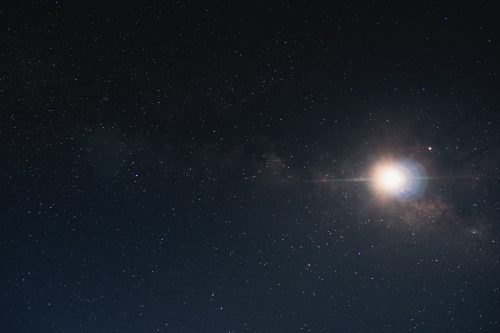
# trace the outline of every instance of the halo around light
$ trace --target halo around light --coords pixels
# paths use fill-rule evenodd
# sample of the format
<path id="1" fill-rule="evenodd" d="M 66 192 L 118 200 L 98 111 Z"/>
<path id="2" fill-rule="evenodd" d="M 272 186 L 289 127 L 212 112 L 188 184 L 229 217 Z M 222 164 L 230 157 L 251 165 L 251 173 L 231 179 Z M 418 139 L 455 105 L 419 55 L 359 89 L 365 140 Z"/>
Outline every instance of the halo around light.
<path id="1" fill-rule="evenodd" d="M 371 177 L 373 186 L 377 194 L 383 197 L 390 197 L 402 200 L 416 198 L 422 194 L 426 185 L 424 169 L 420 164 L 412 160 L 406 159 L 400 160 L 387 160 L 377 163 L 373 169 Z"/>

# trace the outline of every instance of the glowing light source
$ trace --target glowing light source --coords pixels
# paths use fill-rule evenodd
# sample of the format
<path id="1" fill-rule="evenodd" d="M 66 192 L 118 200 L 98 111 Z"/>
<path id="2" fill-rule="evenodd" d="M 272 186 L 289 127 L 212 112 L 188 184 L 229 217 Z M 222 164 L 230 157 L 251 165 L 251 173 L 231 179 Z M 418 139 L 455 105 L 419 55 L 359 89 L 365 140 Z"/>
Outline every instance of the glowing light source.
<path id="1" fill-rule="evenodd" d="M 406 176 L 404 170 L 397 165 L 390 165 L 386 165 L 380 166 L 376 172 L 374 180 L 376 187 L 380 190 L 389 194 L 396 194 L 404 190 L 404 187 L 407 182 Z"/>
<path id="2" fill-rule="evenodd" d="M 380 187 L 388 191 L 392 192 L 401 190 L 405 183 L 405 176 L 403 172 L 398 167 L 394 166 L 387 166 L 382 169 L 377 177 L 376 181 Z"/>
<path id="3" fill-rule="evenodd" d="M 419 197 L 424 191 L 426 187 L 426 178 L 424 168 L 416 161 L 408 159 L 384 159 L 375 164 L 371 172 L 370 180 L 373 188 L 380 198 L 393 198 L 399 200 L 409 200 Z"/>

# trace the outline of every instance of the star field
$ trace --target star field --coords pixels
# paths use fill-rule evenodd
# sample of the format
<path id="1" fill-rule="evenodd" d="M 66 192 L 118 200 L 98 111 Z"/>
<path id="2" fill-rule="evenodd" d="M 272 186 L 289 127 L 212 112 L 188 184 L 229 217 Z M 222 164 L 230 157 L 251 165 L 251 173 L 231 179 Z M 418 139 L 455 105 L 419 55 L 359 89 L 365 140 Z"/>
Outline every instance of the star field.
<path id="1" fill-rule="evenodd" d="M 0 4 L 0 177 L 1 181 L 0 240 L 0 332 L 498 332 L 500 328 L 500 149 L 498 2 L 388 1 L 317 3 L 173 1 L 128 5 L 75 3 L 55 1 Z M 425 171 L 425 183 L 412 197 L 381 197 L 373 188 L 370 172 L 380 160 L 412 160 Z M 400 188 L 408 179 L 391 173 L 388 186 Z"/>

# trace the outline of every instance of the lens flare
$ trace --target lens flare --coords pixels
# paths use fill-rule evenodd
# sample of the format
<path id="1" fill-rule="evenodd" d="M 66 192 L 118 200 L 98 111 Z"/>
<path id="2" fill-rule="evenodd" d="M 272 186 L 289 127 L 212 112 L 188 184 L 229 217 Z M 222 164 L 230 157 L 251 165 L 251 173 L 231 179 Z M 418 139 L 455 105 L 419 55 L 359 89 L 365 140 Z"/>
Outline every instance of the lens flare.
<path id="1" fill-rule="evenodd" d="M 375 183 L 377 187 L 384 191 L 391 193 L 396 193 L 400 191 L 404 186 L 406 182 L 406 176 L 403 171 L 398 166 L 392 165 L 388 165 L 390 166 L 385 166 L 380 169 L 377 173 L 375 177 Z"/>
<path id="2" fill-rule="evenodd" d="M 375 190 L 381 197 L 390 197 L 398 199 L 411 199 L 420 195 L 425 188 L 426 184 L 424 174 L 424 170 L 422 166 L 416 162 L 411 160 L 406 159 L 404 160 L 388 160 L 377 163 L 373 170 L 371 178 L 372 183 Z"/>

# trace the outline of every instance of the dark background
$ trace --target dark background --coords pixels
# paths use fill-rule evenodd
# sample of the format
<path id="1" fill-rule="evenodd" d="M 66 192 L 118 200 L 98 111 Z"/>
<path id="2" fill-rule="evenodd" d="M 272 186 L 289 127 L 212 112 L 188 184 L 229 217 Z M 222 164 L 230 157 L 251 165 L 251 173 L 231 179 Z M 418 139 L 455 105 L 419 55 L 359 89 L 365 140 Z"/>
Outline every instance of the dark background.
<path id="1" fill-rule="evenodd" d="M 500 160 L 499 63 L 499 6 L 497 1 L 353 1 L 331 4 L 254 1 L 213 2 L 165 1 L 125 4 L 49 1 L 15 2 L 0 4 L 0 196 L 0 332 L 500 332 L 500 188 L 498 164 Z M 334 182 L 340 178 L 363 177 L 380 157 L 411 158 L 424 166 L 431 179 L 423 196 L 412 200 L 380 202 L 365 182 Z"/>

